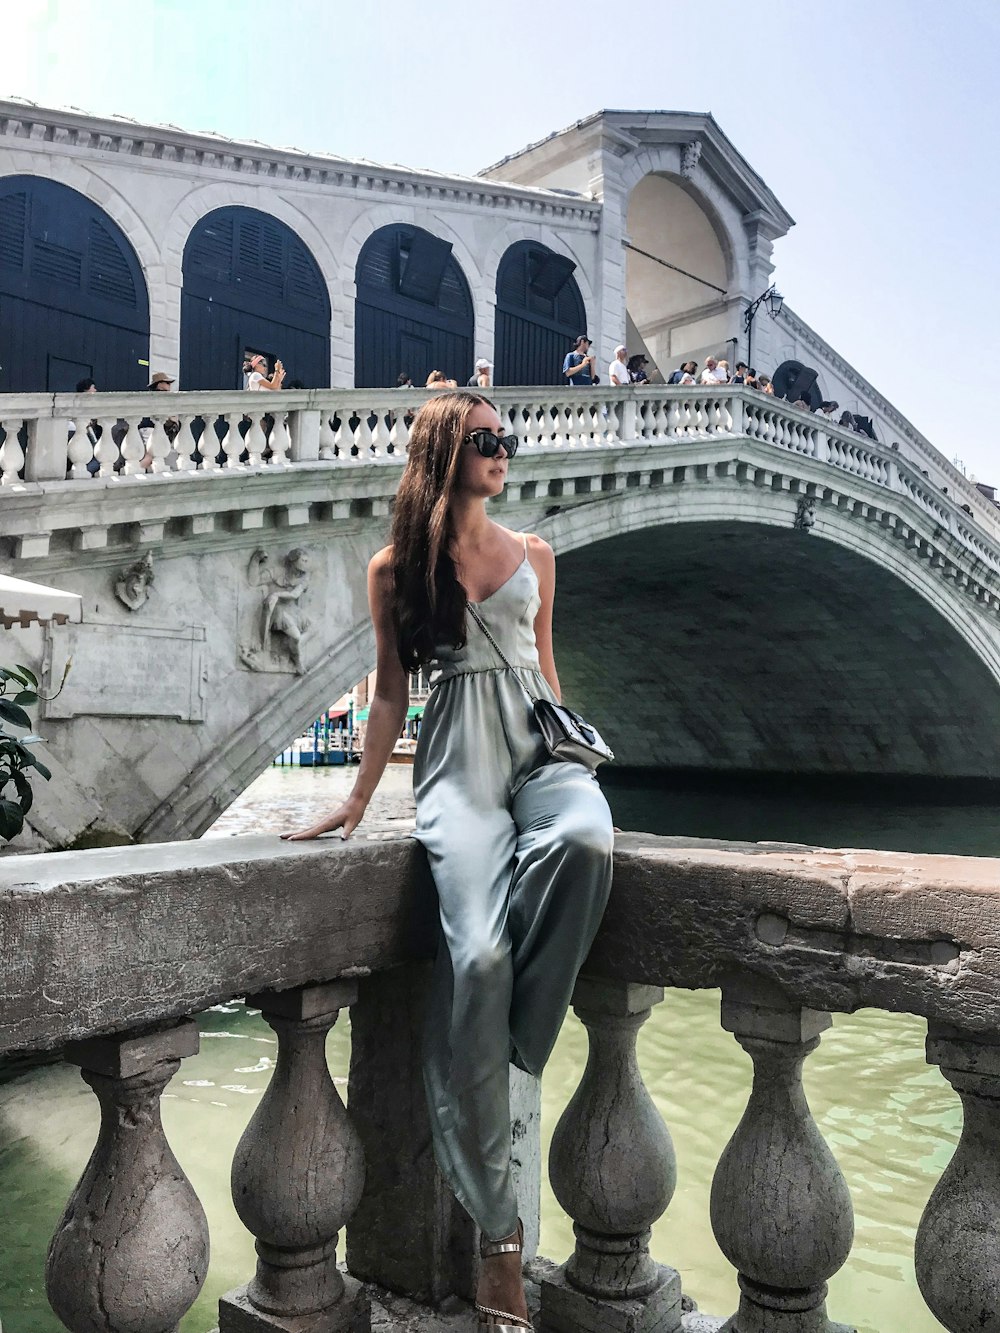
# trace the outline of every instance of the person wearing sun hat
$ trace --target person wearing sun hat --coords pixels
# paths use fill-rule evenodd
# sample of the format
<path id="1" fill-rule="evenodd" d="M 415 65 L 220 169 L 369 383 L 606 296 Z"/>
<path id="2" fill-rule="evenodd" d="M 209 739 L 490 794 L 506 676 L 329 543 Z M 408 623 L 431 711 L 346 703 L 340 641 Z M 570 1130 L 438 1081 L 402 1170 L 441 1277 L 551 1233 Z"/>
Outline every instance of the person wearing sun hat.
<path id="1" fill-rule="evenodd" d="M 480 358 L 475 362 L 474 373 L 467 382 L 467 387 L 472 388 L 488 389 L 492 387 L 492 375 L 493 365 L 487 358 Z"/>

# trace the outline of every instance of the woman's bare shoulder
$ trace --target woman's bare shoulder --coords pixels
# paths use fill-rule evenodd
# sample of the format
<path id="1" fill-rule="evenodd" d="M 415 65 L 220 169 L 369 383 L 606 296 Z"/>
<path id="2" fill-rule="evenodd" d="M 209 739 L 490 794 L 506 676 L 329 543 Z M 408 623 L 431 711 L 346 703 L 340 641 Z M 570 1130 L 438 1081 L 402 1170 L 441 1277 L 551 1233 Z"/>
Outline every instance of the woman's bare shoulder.
<path id="1" fill-rule="evenodd" d="M 525 534 L 516 534 L 520 537 L 526 537 L 529 558 L 537 559 L 544 563 L 554 563 L 554 553 L 550 544 L 536 534 L 529 533 Z"/>
<path id="2" fill-rule="evenodd" d="M 389 587 L 392 577 L 392 556 L 393 550 L 392 546 L 386 546 L 375 553 L 369 562 L 368 569 L 369 580 L 376 583 L 381 587 Z"/>

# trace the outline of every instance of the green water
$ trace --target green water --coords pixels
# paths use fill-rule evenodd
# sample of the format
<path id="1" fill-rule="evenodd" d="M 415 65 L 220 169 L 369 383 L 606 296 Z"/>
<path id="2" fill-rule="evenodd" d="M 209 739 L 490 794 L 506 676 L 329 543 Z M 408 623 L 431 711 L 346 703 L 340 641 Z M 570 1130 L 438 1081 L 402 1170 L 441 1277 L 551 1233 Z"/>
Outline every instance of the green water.
<path id="1" fill-rule="evenodd" d="M 830 1313 L 868 1333 L 929 1333 L 940 1328 L 919 1297 L 912 1265 L 913 1235 L 923 1207 L 957 1141 L 961 1122 L 959 1099 L 923 1058 L 924 1025 L 915 1019 L 868 1011 L 836 1021 L 806 1065 L 805 1084 L 814 1114 L 851 1184 L 858 1231 L 849 1263 L 831 1283 Z M 715 1245 L 707 1217 L 712 1171 L 746 1104 L 751 1062 L 718 1023 L 718 993 L 669 992 L 639 1036 L 640 1061 L 645 1080 L 674 1136 L 679 1172 L 678 1192 L 654 1233 L 654 1254 L 681 1270 L 686 1289 L 706 1311 L 728 1315 L 738 1301 L 734 1273 Z M 764 790 L 758 783 L 753 790 L 622 786 L 609 789 L 617 823 L 623 827 L 696 835 L 798 840 L 824 844 L 1000 854 L 1000 837 L 991 807 L 878 800 L 844 791 Z M 0 1089 L 0 1313 L 6 1333 L 47 1333 L 60 1327 L 44 1301 L 44 1248 L 97 1136 L 97 1103 L 74 1069 L 57 1066 L 33 1071 Z M 214 1325 L 217 1297 L 253 1273 L 253 1246 L 231 1207 L 227 1180 L 234 1147 L 270 1076 L 275 1053 L 274 1036 L 255 1014 L 234 1003 L 201 1016 L 202 1052 L 185 1062 L 163 1098 L 163 1120 L 168 1137 L 207 1210 L 212 1236 L 212 1265 L 203 1294 L 182 1325 L 186 1333 L 200 1333 Z M 212 832 L 269 831 L 301 823 L 336 800 L 351 774 L 277 771 L 266 774 Z M 573 1015 L 568 1019 L 543 1083 L 543 1131 L 547 1137 L 576 1085 L 586 1054 L 585 1033 Z M 542 1252 L 560 1259 L 572 1248 L 571 1226 L 547 1192 L 543 1200 Z M 390 770 L 372 814 L 390 821 L 407 817 L 409 771 Z M 331 1035 L 328 1058 L 337 1083 L 346 1084 L 350 1031 L 344 1019 Z"/>

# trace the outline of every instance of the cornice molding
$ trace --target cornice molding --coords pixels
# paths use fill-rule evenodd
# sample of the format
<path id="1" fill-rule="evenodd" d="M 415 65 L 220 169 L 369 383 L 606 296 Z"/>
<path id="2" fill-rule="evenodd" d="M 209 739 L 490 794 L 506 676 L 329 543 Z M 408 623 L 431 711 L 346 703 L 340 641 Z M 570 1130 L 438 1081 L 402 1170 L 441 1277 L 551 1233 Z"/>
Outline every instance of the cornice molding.
<path id="1" fill-rule="evenodd" d="M 336 189 L 465 204 L 582 223 L 597 229 L 601 206 L 582 196 L 557 196 L 545 189 L 415 171 L 408 168 L 334 158 L 192 133 L 172 127 L 155 127 L 0 101 L 0 142 L 13 141 L 13 146 L 64 149 L 83 155 L 94 153 L 220 172 L 261 183 L 295 182 Z"/>

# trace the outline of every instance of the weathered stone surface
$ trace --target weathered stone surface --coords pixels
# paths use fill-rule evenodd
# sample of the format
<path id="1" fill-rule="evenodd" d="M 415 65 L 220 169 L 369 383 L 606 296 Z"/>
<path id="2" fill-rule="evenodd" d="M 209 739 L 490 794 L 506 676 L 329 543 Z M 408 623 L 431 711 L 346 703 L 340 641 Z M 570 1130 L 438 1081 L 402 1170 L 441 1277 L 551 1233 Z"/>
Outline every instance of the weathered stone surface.
<path id="1" fill-rule="evenodd" d="M 931 1025 L 927 1043 L 928 1061 L 937 1065 L 962 1098 L 964 1118 L 963 1132 L 953 1157 L 929 1199 L 916 1236 L 915 1258 L 918 1283 L 928 1306 L 945 1327 L 963 1333 L 996 1333 L 1000 1328 L 1000 1276 L 997 1265 L 997 1220 L 1000 1214 L 1000 1041 L 996 1033 L 977 1041 L 946 1027 Z"/>
<path id="2" fill-rule="evenodd" d="M 660 1270 L 661 1284 L 645 1298 L 624 1299 L 612 1302 L 585 1295 L 570 1282 L 563 1267 L 548 1276 L 543 1285 L 541 1328 L 545 1333 L 674 1333 L 681 1325 L 681 1283 L 679 1275 L 672 1269 L 664 1267 Z"/>
<path id="3" fill-rule="evenodd" d="M 337 1234 L 353 1214 L 361 1196 L 365 1175 L 363 1147 L 330 1077 L 325 1051 L 326 1037 L 340 1010 L 357 999 L 356 983 L 340 982 L 251 997 L 278 1036 L 278 1056 L 273 1076 L 235 1151 L 232 1169 L 233 1204 L 241 1220 L 256 1238 L 257 1266 L 255 1277 L 232 1298 L 220 1301 L 220 1333 L 242 1333 L 252 1310 L 261 1316 L 258 1327 L 297 1330 L 301 1318 L 312 1320 L 317 1333 L 356 1333 L 357 1314 L 336 1261 Z"/>
<path id="4" fill-rule="evenodd" d="M 352 1015 L 351 1061 L 348 1100 L 365 1152 L 367 1168 L 363 1198 L 347 1227 L 347 1264 L 357 1277 L 434 1306 L 454 1291 L 471 1300 L 476 1284 L 476 1241 L 474 1225 L 444 1185 L 434 1161 L 422 1071 L 422 1043 L 430 974 L 429 964 L 416 964 L 362 979 Z"/>
<path id="5" fill-rule="evenodd" d="M 46 1290 L 50 1304 L 65 1326 L 75 1333 L 107 1333 L 108 1328 L 129 1329 L 133 1333 L 160 1333 L 175 1326 L 197 1297 L 207 1273 L 209 1252 L 208 1225 L 200 1203 L 165 1139 L 160 1118 L 160 1095 L 185 1055 L 197 1050 L 197 1025 L 189 1021 L 171 1030 L 122 1043 L 122 1055 L 115 1055 L 113 1040 L 79 1043 L 71 1055 L 101 1103 L 101 1127 L 95 1149 L 59 1223 L 49 1249 L 46 1267 Z"/>
<path id="6" fill-rule="evenodd" d="M 335 1314 L 321 1312 L 302 1316 L 272 1315 L 258 1310 L 250 1301 L 244 1287 L 228 1293 L 220 1300 L 220 1327 L 212 1333 L 374 1333 L 385 1325 L 373 1323 L 369 1290 L 346 1273 L 343 1277 L 344 1291 Z"/>
<path id="7" fill-rule="evenodd" d="M 323 978 L 375 971 L 431 956 L 437 912 L 423 852 L 409 839 L 285 845 L 270 835 L 241 838 L 0 859 L 0 1052 L 52 1048 L 76 1039 L 179 1017 L 249 991 L 286 988 Z M 865 1006 L 912 1012 L 971 1031 L 990 1031 L 1000 1020 L 1000 863 L 990 859 L 821 850 L 623 834 L 618 836 L 613 894 L 585 972 L 655 986 L 710 987 L 739 970 L 768 979 L 805 1008 L 846 1012 Z"/>

